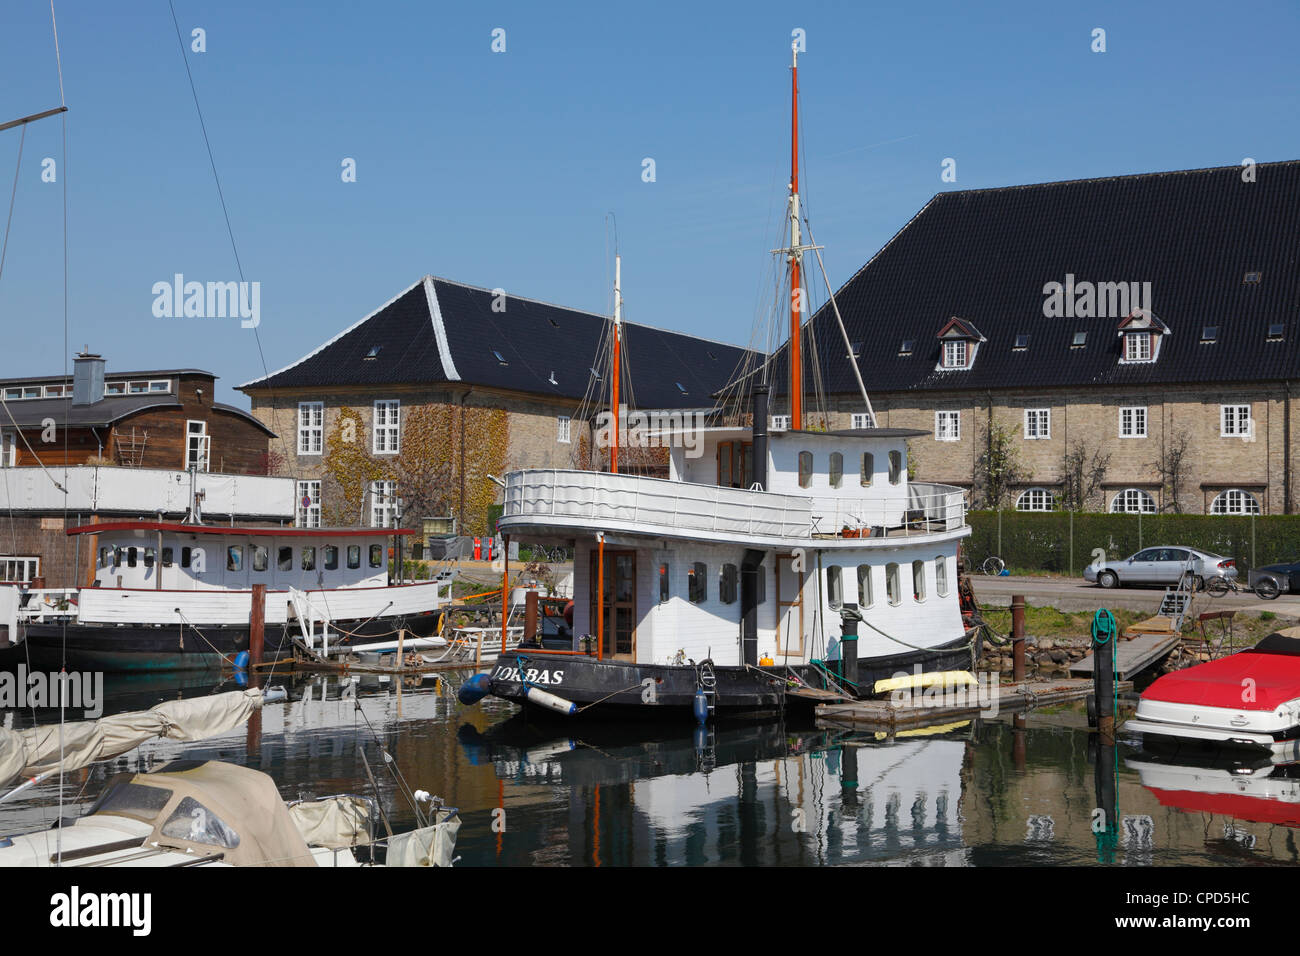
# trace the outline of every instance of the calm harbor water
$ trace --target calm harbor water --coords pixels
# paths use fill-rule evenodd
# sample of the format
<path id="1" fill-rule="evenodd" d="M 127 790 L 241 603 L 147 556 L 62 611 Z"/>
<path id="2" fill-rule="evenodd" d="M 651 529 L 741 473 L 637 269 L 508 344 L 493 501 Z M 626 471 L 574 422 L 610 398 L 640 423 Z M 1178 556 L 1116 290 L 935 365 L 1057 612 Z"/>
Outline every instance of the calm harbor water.
<path id="1" fill-rule="evenodd" d="M 707 731 L 684 724 L 654 726 L 530 721 L 502 701 L 465 708 L 454 697 L 467 672 L 405 683 L 366 676 L 344 700 L 338 677 L 319 677 L 292 682 L 289 700 L 264 707 L 260 733 L 244 731 L 190 745 L 154 741 L 130 755 L 68 776 L 61 790 L 66 813 L 87 806 L 114 773 L 156 767 L 170 759 L 219 759 L 255 767 L 272 775 L 285 799 L 346 792 L 374 795 L 365 766 L 373 768 L 382 804 L 395 831 L 415 825 L 399 786 L 428 790 L 461 809 L 460 866 L 585 866 L 897 864 L 902 865 L 1240 865 L 1296 862 L 1300 815 L 1300 778 L 1292 769 L 1230 764 L 1190 766 L 1122 746 L 1098 757 L 1081 705 L 967 722 L 896 738 L 815 727 L 812 721 L 738 725 Z M 181 681 L 108 679 L 105 713 L 145 708 L 167 698 L 199 696 L 236 687 L 198 676 Z M 53 825 L 61 788 L 53 781 L 0 808 L 0 835 Z M 0 711 L 6 727 L 58 720 L 56 713 Z M 1094 809 L 1114 800 L 1109 819 Z M 1117 820 L 1108 837 L 1101 819 Z M 393 757 L 387 772 L 381 749 Z"/>

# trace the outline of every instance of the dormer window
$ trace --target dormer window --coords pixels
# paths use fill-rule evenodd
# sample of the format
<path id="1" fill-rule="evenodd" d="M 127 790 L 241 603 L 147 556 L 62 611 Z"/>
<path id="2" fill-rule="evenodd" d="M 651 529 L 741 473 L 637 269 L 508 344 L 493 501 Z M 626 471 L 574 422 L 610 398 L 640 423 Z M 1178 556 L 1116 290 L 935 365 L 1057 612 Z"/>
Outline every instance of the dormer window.
<path id="1" fill-rule="evenodd" d="M 1147 332 L 1133 332 L 1125 335 L 1125 360 L 1131 362 L 1142 362 L 1149 361 L 1152 356 L 1151 333 Z"/>
<path id="2" fill-rule="evenodd" d="M 899 355 L 911 355 L 914 349 L 915 341 L 914 339 L 904 339 L 901 343 L 899 351 Z"/>
<path id="3" fill-rule="evenodd" d="M 957 317 L 952 317 L 938 334 L 941 344 L 940 361 L 937 370 L 964 370 L 972 367 L 979 344 L 985 340 L 981 333 L 970 323 Z"/>
<path id="4" fill-rule="evenodd" d="M 1267 339 L 1271 341 L 1278 341 L 1284 338 L 1284 323 L 1271 323 L 1268 328 L 1267 335 Z"/>

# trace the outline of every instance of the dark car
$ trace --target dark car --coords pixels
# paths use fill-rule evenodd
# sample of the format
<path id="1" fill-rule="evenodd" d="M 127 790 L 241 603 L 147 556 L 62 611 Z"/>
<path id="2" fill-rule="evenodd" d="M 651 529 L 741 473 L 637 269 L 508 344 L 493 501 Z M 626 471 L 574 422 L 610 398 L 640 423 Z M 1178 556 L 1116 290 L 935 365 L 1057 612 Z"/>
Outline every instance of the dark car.
<path id="1" fill-rule="evenodd" d="M 1259 589 L 1261 580 L 1270 579 L 1276 583 L 1280 593 L 1300 593 L 1300 561 L 1279 563 L 1251 569 L 1248 576 L 1249 585 L 1253 589 Z"/>

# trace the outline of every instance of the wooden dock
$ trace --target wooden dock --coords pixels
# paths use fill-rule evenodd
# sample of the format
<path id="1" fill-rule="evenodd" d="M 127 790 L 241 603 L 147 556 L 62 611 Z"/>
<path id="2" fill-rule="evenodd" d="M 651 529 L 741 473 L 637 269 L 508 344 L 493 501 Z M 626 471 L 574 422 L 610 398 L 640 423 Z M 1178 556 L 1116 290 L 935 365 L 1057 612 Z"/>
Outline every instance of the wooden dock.
<path id="1" fill-rule="evenodd" d="M 817 726 L 843 727 L 847 729 L 890 732 L 947 723 L 981 714 L 1017 712 L 1041 706 L 1083 699 L 1092 693 L 1094 681 L 1067 678 L 1056 680 L 1033 680 L 997 685 L 996 698 L 990 688 L 973 686 L 965 693 L 936 691 L 930 698 L 918 691 L 910 702 L 889 699 L 819 704 L 816 709 Z M 1132 682 L 1116 680 L 1118 691 L 1131 690 Z"/>
<path id="2" fill-rule="evenodd" d="M 1178 645 L 1181 639 L 1179 634 L 1170 632 L 1138 634 L 1131 639 L 1119 639 L 1116 643 L 1116 655 L 1115 670 L 1116 678 L 1122 680 L 1130 677 L 1164 657 Z M 1069 673 L 1074 676 L 1091 678 L 1094 664 L 1093 655 L 1089 654 L 1069 667 Z"/>

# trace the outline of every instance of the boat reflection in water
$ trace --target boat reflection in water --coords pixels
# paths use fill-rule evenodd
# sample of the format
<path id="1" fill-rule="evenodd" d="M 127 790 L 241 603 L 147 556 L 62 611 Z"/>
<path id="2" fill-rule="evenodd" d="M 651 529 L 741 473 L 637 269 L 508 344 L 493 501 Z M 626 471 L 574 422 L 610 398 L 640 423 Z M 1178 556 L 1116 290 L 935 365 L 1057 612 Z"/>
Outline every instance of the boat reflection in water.
<path id="1" fill-rule="evenodd" d="M 959 809 L 968 730 L 966 724 L 936 736 L 881 740 L 871 734 L 793 728 L 779 725 L 745 726 L 671 734 L 648 730 L 632 741 L 625 728 L 575 727 L 583 736 L 557 736 L 548 728 L 515 717 L 481 732 L 465 723 L 457 734 L 470 764 L 491 764 L 500 782 L 499 815 L 511 835 L 509 841 L 496 840 L 500 862 L 590 865 L 692 865 L 718 863 L 749 865 L 796 865 L 853 863 L 962 864 L 966 862 Z M 553 798 L 567 793 L 567 805 L 557 808 Z M 547 833 L 544 844 L 533 839 L 532 832 Z"/>
<path id="2" fill-rule="evenodd" d="M 1237 836 L 1233 823 L 1239 821 L 1272 824 L 1295 828 L 1300 827 L 1300 763 L 1275 761 L 1265 753 L 1250 759 L 1238 749 L 1202 756 L 1194 761 L 1185 756 L 1145 753 L 1135 755 L 1126 761 L 1128 767 L 1138 773 L 1140 782 L 1162 805 L 1186 812 L 1224 816 L 1225 839 Z"/>

